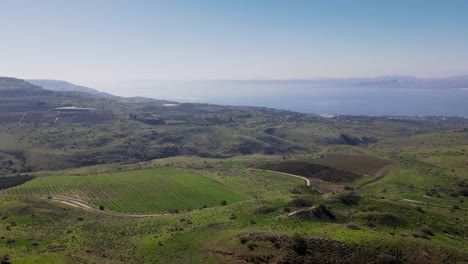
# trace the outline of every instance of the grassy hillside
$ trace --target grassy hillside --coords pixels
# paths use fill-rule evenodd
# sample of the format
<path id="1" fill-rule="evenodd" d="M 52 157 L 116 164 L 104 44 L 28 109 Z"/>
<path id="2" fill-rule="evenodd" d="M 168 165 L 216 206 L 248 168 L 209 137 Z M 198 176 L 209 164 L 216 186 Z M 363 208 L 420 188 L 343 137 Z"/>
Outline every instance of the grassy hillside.
<path id="1" fill-rule="evenodd" d="M 339 116 L 332 118 L 257 107 L 233 107 L 202 104 L 180 104 L 139 98 L 129 99 L 106 99 L 80 93 L 52 92 L 31 87 L 21 88 L 25 84 L 19 80 L 0 78 L 4 83 L 0 98 L 0 253 L 1 262 L 23 263 L 468 263 L 467 227 L 468 213 L 467 199 L 468 177 L 468 120 L 455 117 L 389 117 Z M 61 106 L 88 108 L 66 112 L 53 109 Z M 81 201 L 83 206 L 76 209 L 70 199 Z M 308 188 L 305 180 L 294 175 L 313 180 Z M 140 214 L 168 213 L 157 217 Z"/>

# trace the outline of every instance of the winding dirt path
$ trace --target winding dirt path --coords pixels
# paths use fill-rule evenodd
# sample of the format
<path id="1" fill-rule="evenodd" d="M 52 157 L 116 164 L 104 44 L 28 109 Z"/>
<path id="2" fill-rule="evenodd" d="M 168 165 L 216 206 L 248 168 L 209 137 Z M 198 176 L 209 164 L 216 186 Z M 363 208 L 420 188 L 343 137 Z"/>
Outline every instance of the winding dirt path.
<path id="1" fill-rule="evenodd" d="M 153 217 L 168 216 L 173 214 L 161 214 L 163 213 L 157 214 L 128 214 L 111 212 L 103 210 L 100 210 L 87 204 L 84 202 L 77 199 L 65 197 L 51 197 L 49 200 L 55 201 L 70 206 L 77 208 L 81 208 L 81 209 L 94 212 L 111 216 L 116 217 L 137 218 L 149 217 Z"/>
<path id="2" fill-rule="evenodd" d="M 402 199 L 397 201 L 402 201 L 407 202 L 420 204 L 427 205 L 435 206 L 437 207 L 452 208 L 452 206 L 437 204 L 429 203 L 415 200 L 407 199 Z M 468 208 L 459 207 L 460 210 L 468 210 Z"/>
<path id="3" fill-rule="evenodd" d="M 305 177 L 292 174 L 285 173 L 276 171 L 269 170 L 257 169 L 253 168 L 249 168 L 248 171 L 252 170 L 255 171 L 264 171 L 272 173 L 280 174 L 294 177 L 302 179 L 306 181 L 307 185 L 307 186 L 311 186 L 311 183 L 309 179 Z"/>

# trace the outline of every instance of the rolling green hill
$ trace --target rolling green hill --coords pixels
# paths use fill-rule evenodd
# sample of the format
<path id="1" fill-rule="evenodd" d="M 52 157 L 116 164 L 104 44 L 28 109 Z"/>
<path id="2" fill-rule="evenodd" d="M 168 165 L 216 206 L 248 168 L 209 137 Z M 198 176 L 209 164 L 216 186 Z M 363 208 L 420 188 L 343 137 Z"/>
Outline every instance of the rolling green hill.
<path id="1" fill-rule="evenodd" d="M 222 106 L 205 104 L 185 104 L 140 98 L 102 98 L 85 93 L 47 91 L 17 79 L 0 78 L 0 248 L 0 262 L 20 263 L 467 263 L 468 177 L 468 120 L 456 117 L 401 117 L 338 116 L 331 118 L 266 108 Z"/>

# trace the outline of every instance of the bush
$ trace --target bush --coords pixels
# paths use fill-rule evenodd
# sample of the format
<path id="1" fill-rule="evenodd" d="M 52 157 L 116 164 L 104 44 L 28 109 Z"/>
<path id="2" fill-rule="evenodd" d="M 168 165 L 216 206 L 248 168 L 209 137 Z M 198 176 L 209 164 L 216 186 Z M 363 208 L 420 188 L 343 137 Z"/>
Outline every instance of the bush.
<path id="1" fill-rule="evenodd" d="M 325 216 L 331 219 L 331 220 L 335 220 L 336 218 L 336 216 L 324 205 L 319 205 L 319 206 L 312 209 L 312 212 L 314 216 L 320 219 L 324 217 L 322 216 Z"/>
<path id="2" fill-rule="evenodd" d="M 299 255 L 304 255 L 307 253 L 307 249 L 308 247 L 306 239 L 305 239 L 301 236 L 298 234 L 294 234 L 291 241 L 291 246 L 295 253 Z"/>
<path id="3" fill-rule="evenodd" d="M 399 227 L 407 225 L 407 221 L 395 215 L 388 213 L 370 213 L 366 215 L 363 218 L 368 221 L 371 221 L 378 224 L 393 227 Z"/>
<path id="4" fill-rule="evenodd" d="M 423 213 L 426 212 L 419 206 L 415 207 L 416 210 Z"/>
<path id="5" fill-rule="evenodd" d="M 298 207 L 308 207 L 312 206 L 312 201 L 309 200 L 304 198 L 296 198 L 288 204 L 291 206 Z"/>
<path id="6" fill-rule="evenodd" d="M 257 246 L 258 248 L 258 245 L 254 243 L 249 243 L 248 246 L 249 250 L 254 251 Z"/>
<path id="7" fill-rule="evenodd" d="M 10 264 L 9 259 L 10 261 L 9 255 L 3 255 L 1 256 L 0 257 L 0 264 Z"/>
<path id="8" fill-rule="evenodd" d="M 434 236 L 434 235 L 430 228 L 426 226 L 422 226 L 421 228 L 420 226 L 420 232 L 426 235 Z"/>
<path id="9" fill-rule="evenodd" d="M 378 257 L 378 259 L 379 263 L 384 264 L 397 264 L 401 262 L 394 256 L 386 254 L 383 254 Z"/>
<path id="10" fill-rule="evenodd" d="M 231 219 L 232 220 L 237 218 L 237 215 L 233 213 L 231 215 L 230 213 L 229 219 Z"/>
<path id="11" fill-rule="evenodd" d="M 349 223 L 345 226 L 349 229 L 354 230 L 359 230 L 361 229 L 357 224 L 353 223 Z"/>
<path id="12" fill-rule="evenodd" d="M 274 207 L 270 205 L 261 205 L 253 208 L 252 211 L 255 214 L 267 214 L 275 212 L 277 209 Z"/>
<path id="13" fill-rule="evenodd" d="M 361 198 L 361 196 L 354 192 L 343 192 L 338 196 L 338 200 L 339 200 L 346 205 L 354 205 L 358 204 L 358 203 Z"/>

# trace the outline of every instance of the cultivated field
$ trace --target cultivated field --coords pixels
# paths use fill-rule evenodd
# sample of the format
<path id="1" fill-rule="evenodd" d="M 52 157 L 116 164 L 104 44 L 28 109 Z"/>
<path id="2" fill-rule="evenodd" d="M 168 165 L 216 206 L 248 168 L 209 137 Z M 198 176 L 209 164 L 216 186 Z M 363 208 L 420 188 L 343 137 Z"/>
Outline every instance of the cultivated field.
<path id="1" fill-rule="evenodd" d="M 139 213 L 162 212 L 177 210 L 184 210 L 221 205 L 222 200 L 232 203 L 248 199 L 248 197 L 237 192 L 212 180 L 189 171 L 176 169 L 160 169 L 124 172 L 104 175 L 72 176 L 59 176 L 39 177 L 25 184 L 7 190 L 3 190 L 3 194 L 18 195 L 25 197 L 65 196 L 82 200 L 97 206 L 103 205 L 108 210 L 125 213 Z"/>
<path id="2" fill-rule="evenodd" d="M 299 179 L 285 176 L 259 172 L 237 173 L 233 170 L 232 175 L 223 173 L 170 168 L 157 168 L 159 169 L 139 170 L 98 175 L 72 176 L 41 176 L 22 185 L 0 191 L 4 195 L 15 195 L 23 197 L 40 197 L 55 196 L 68 197 L 84 201 L 97 207 L 101 205 L 107 210 L 124 213 L 152 213 L 182 211 L 207 207 L 220 206 L 223 200 L 229 204 L 254 198 L 261 198 L 288 194 L 290 190 L 305 184 Z"/>
<path id="3" fill-rule="evenodd" d="M 325 154 L 321 158 L 312 160 L 312 163 L 331 167 L 348 171 L 353 172 L 357 174 L 373 176 L 377 176 L 381 170 L 388 166 L 392 164 L 390 161 L 368 156 L 355 154 Z"/>
<path id="4" fill-rule="evenodd" d="M 330 183 L 346 183 L 355 181 L 363 176 L 352 172 L 321 165 L 315 164 L 309 162 L 295 161 L 286 161 L 278 163 L 272 163 L 261 166 L 260 168 L 275 171 L 302 176 L 309 178 L 316 179 Z"/>

